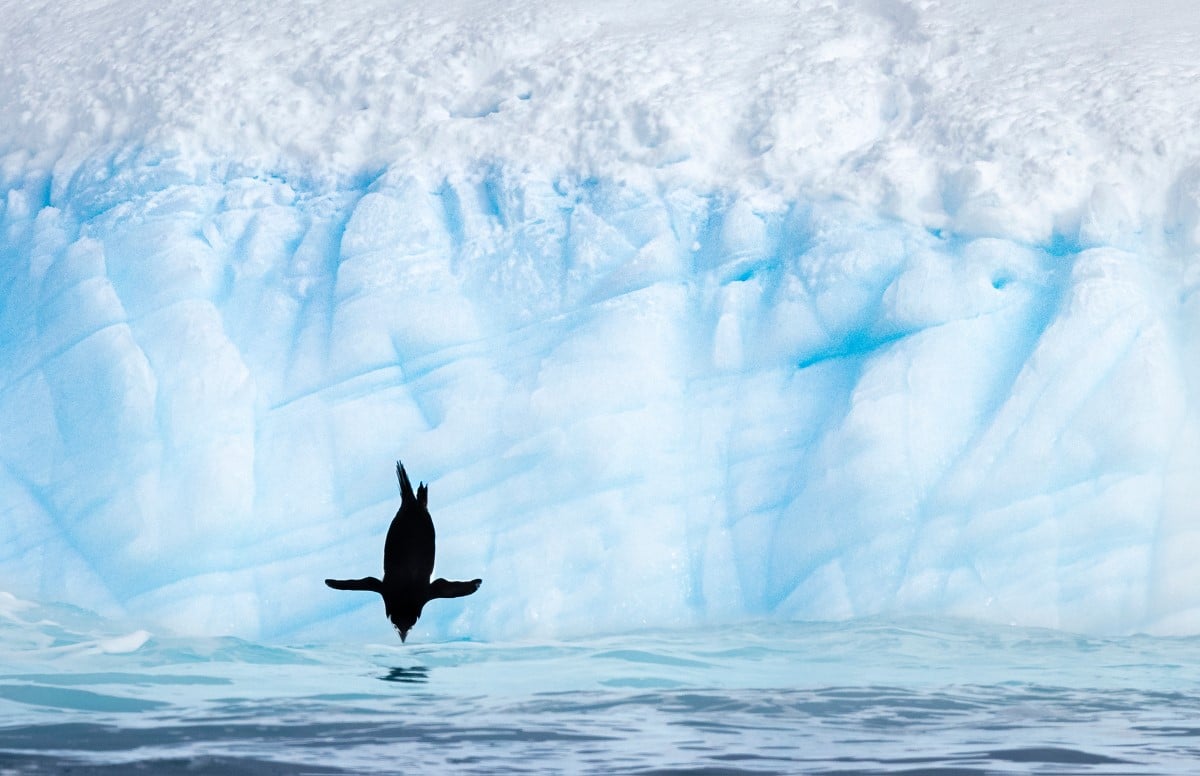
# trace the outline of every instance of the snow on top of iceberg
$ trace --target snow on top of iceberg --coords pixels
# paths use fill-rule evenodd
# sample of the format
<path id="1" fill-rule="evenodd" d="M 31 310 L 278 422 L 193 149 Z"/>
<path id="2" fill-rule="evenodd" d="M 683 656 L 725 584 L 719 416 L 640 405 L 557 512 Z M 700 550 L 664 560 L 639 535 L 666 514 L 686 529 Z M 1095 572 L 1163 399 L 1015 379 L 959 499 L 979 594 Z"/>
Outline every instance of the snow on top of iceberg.
<path id="1" fill-rule="evenodd" d="M 798 195 L 841 197 L 920 225 L 971 235 L 998 235 L 1045 243 L 1056 233 L 1104 244 L 1142 231 L 1195 232 L 1200 168 L 1200 23 L 1188 2 L 905 2 L 893 0 L 708 3 L 653 2 L 492 4 L 479 2 L 229 3 L 128 1 L 84 4 L 6 3 L 0 39 L 0 179 L 29 168 L 52 167 L 59 195 L 76 174 L 95 176 L 148 146 L 159 163 L 193 174 L 213 166 L 335 184 L 398 168 L 436 180 L 461 176 L 482 162 L 631 183 L 636 186 L 738 191 L 777 205 Z"/>

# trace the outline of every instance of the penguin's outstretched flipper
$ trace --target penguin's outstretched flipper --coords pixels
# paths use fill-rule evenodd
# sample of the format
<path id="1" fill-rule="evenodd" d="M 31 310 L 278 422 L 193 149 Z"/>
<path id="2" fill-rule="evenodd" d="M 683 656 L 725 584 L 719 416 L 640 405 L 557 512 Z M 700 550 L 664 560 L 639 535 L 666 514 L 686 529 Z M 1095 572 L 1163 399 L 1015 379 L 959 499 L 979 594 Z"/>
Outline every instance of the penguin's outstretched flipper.
<path id="1" fill-rule="evenodd" d="M 482 583 L 481 578 L 469 581 L 449 581 L 439 577 L 430 584 L 430 599 L 437 598 L 451 598 L 467 596 L 478 590 Z"/>
<path id="2" fill-rule="evenodd" d="M 365 578 L 348 580 L 326 579 L 325 584 L 331 588 L 341 590 L 351 590 L 370 591 L 379 593 L 383 592 L 382 582 L 378 579 L 373 577 L 367 577 Z"/>

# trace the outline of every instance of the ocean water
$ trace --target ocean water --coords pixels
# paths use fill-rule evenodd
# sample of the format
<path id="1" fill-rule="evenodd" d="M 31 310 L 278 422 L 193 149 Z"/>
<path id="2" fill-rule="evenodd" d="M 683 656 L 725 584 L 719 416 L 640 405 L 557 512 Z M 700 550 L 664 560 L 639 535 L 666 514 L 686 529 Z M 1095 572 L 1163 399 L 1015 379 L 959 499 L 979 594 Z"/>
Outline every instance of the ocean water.
<path id="1" fill-rule="evenodd" d="M 1144 637 L 1102 638 L 946 620 L 732 625 L 701 630 L 640 633 L 560 641 L 265 646 L 234 639 L 160 639 L 143 632 L 87 634 L 87 613 L 63 610 L 0 618 L 0 774 L 86 773 L 315 774 L 361 773 L 886 774 L 1098 773 L 1102 774 L 1193 773 L 1200 758 L 1200 640 Z"/>

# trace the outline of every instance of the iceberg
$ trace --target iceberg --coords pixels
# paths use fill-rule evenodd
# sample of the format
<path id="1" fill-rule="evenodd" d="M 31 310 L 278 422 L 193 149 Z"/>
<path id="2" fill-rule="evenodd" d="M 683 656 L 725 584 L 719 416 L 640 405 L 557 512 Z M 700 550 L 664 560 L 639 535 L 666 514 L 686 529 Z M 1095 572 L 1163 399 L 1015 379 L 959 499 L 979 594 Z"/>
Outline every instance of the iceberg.
<path id="1" fill-rule="evenodd" d="M 1200 634 L 1200 416 L 1200 138 L 1199 25 L 1159 0 L 1133 11 L 1114 4 L 775 1 L 696 13 L 668 0 L 635 8 L 523 3 L 504 9 L 422 1 L 399 7 L 184 2 L 167 9 L 131 0 L 96 9 L 14 6 L 0 38 L 0 560 L 0 590 L 21 600 L 60 601 L 177 634 L 344 641 L 388 635 L 377 603 L 325 590 L 322 579 L 370 569 L 395 508 L 394 459 L 427 482 L 440 541 L 436 574 L 483 576 L 480 593 L 426 613 L 417 638 L 532 638 L 771 620 L 837 620 L 883 614 L 949 616 L 1098 633 Z"/>

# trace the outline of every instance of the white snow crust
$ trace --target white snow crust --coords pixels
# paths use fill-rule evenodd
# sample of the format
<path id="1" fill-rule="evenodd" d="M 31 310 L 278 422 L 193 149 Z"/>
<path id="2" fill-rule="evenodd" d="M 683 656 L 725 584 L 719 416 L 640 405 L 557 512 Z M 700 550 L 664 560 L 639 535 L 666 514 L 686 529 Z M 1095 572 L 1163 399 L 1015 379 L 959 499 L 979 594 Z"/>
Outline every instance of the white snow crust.
<path id="1" fill-rule="evenodd" d="M 323 577 L 375 574 L 396 497 L 390 462 L 401 456 L 414 477 L 429 481 L 439 536 L 438 575 L 486 580 L 474 597 L 429 606 L 418 637 L 520 638 L 760 619 L 837 619 L 883 613 L 931 613 L 1096 632 L 1200 633 L 1200 117 L 1200 18 L 1187 2 L 764 0 L 738 3 L 226 2 L 0 2 L 0 491 L 0 589 L 25 599 L 66 601 L 182 633 L 350 639 L 389 633 L 377 599 L 324 589 Z"/>

